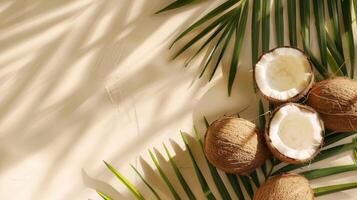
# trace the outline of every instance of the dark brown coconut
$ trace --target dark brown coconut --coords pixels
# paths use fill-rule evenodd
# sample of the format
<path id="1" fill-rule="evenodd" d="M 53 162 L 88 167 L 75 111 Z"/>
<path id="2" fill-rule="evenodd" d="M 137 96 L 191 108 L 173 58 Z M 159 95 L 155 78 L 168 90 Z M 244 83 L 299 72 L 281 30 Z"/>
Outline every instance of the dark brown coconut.
<path id="1" fill-rule="evenodd" d="M 260 56 L 259 60 L 258 61 L 254 67 L 254 72 L 253 70 L 254 76 L 254 80 L 258 89 L 263 97 L 268 100 L 268 101 L 277 105 L 278 105 L 289 102 L 296 102 L 298 101 L 308 94 L 309 91 L 312 87 L 315 81 L 315 77 L 313 71 L 313 67 L 309 59 L 308 60 L 308 56 L 305 55 L 304 52 L 297 48 L 288 46 L 284 46 L 286 47 L 279 47 L 272 49 L 269 51 Z M 264 93 L 257 83 L 256 72 L 256 67 L 262 59 L 262 58 L 268 54 L 270 54 L 276 50 L 281 48 L 287 48 L 296 50 L 303 54 L 309 64 L 309 68 L 311 73 L 311 75 L 307 81 L 308 84 L 307 85 L 304 89 L 294 96 L 289 98 L 290 99 L 283 100 L 279 100 L 281 99 L 274 98 Z"/>
<path id="2" fill-rule="evenodd" d="M 205 137 L 204 151 L 209 161 L 216 167 L 228 173 L 246 175 L 264 163 L 267 158 L 268 152 L 265 146 L 263 137 L 260 133 L 256 125 L 249 121 L 241 118 L 229 117 L 223 117 L 213 122 L 207 130 Z"/>
<path id="3" fill-rule="evenodd" d="M 254 200 L 311 200 L 315 199 L 313 191 L 307 179 L 301 175 L 293 174 L 281 174 L 283 175 L 276 176 L 272 178 L 266 182 L 262 185 L 260 187 L 257 191 L 254 196 Z"/>
<path id="4" fill-rule="evenodd" d="M 344 77 L 338 77 L 326 80 L 316 83 L 311 90 L 308 99 L 307 104 L 312 107 L 318 112 L 319 112 L 325 124 L 325 127 L 334 131 L 340 132 L 355 131 L 357 130 L 357 82 L 348 78 Z"/>
<path id="5" fill-rule="evenodd" d="M 272 143 L 272 141 L 270 137 L 270 132 L 269 132 L 272 120 L 277 112 L 283 107 L 287 105 L 291 105 L 296 106 L 301 109 L 306 111 L 309 112 L 319 115 L 314 109 L 308 106 L 303 105 L 295 103 L 286 103 L 276 108 L 272 114 L 269 120 L 266 124 L 265 134 L 264 134 L 266 141 L 266 143 L 269 149 L 274 156 L 280 160 L 287 163 L 295 164 L 299 164 L 308 162 L 314 158 L 320 151 L 320 147 L 321 148 L 323 144 L 323 140 L 321 141 L 320 146 L 313 155 L 312 154 L 309 158 L 303 159 L 297 159 L 289 157 L 285 155 L 276 148 Z M 324 134 L 324 125 L 321 119 L 320 118 L 319 122 L 322 129 L 321 135 L 323 136 Z"/>

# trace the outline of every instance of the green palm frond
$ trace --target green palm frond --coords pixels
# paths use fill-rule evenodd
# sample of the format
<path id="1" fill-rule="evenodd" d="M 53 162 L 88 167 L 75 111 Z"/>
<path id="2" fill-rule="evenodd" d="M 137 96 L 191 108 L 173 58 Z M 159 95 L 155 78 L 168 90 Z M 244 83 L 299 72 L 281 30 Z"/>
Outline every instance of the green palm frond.
<path id="1" fill-rule="evenodd" d="M 353 156 L 355 164 L 357 164 L 357 149 L 356 147 L 353 151 Z M 353 142 L 357 142 L 357 138 L 355 136 L 353 139 Z"/>
<path id="2" fill-rule="evenodd" d="M 192 163 L 194 167 L 195 172 L 199 181 L 203 192 L 208 200 L 215 200 L 216 198 L 213 194 L 203 174 L 198 165 L 190 147 L 188 144 L 188 142 L 187 138 L 183 132 L 181 132 L 181 136 L 184 142 L 186 148 L 188 152 L 191 159 Z"/>
<path id="3" fill-rule="evenodd" d="M 348 50 L 348 55 L 347 59 L 345 56 L 345 59 L 349 61 L 350 73 L 350 77 L 352 78 L 354 77 L 355 55 L 354 43 L 352 27 L 352 23 L 351 10 L 352 12 L 351 6 L 352 2 L 349 0 L 341 0 L 342 8 L 342 13 L 344 28 L 343 36 Z"/>
<path id="4" fill-rule="evenodd" d="M 251 55 L 252 53 L 252 65 L 255 65 L 258 60 L 258 58 L 260 54 L 259 43 L 260 39 L 260 35 L 261 17 L 261 1 L 253 1 L 252 19 L 251 30 L 251 36 L 252 50 Z"/>
<path id="5" fill-rule="evenodd" d="M 173 159 L 168 149 L 165 144 L 163 144 L 165 151 L 169 159 L 169 161 L 176 175 L 184 189 L 184 190 L 189 198 L 191 200 L 195 200 L 196 198 L 186 181 L 183 176 Z"/>
<path id="6" fill-rule="evenodd" d="M 100 197 L 102 197 L 102 199 L 107 200 L 113 200 L 110 196 L 98 191 L 97 192 Z"/>
<path id="7" fill-rule="evenodd" d="M 277 46 L 284 46 L 284 14 L 283 12 L 284 8 L 282 2 L 282 0 L 274 0 L 275 10 L 275 27 L 277 42 Z M 289 22 L 289 29 L 291 23 Z M 290 20 L 290 14 L 289 16 L 289 20 Z M 290 10 L 290 7 L 289 8 Z"/>
<path id="8" fill-rule="evenodd" d="M 155 14 L 157 14 L 171 10 L 172 10 L 195 3 L 201 2 L 204 0 L 176 0 L 176 1 L 170 4 L 164 8 L 156 12 Z"/>
<path id="9" fill-rule="evenodd" d="M 271 4 L 271 0 L 262 0 L 262 11 L 261 9 L 262 15 L 262 53 L 264 53 L 268 51 L 270 47 L 270 22 Z"/>
<path id="10" fill-rule="evenodd" d="M 287 3 L 288 8 L 288 12 L 289 30 L 289 37 L 290 45 L 294 47 L 297 47 L 297 41 L 296 24 L 296 0 L 288 0 Z"/>
<path id="11" fill-rule="evenodd" d="M 153 151 L 149 150 L 149 154 L 159 173 L 166 185 L 169 189 L 171 193 L 175 200 L 181 200 L 181 198 L 178 193 L 175 189 L 171 182 L 165 173 L 162 169 L 160 165 L 160 164 L 155 156 L 152 152 Z"/>
<path id="12" fill-rule="evenodd" d="M 226 174 L 229 182 L 235 193 L 237 198 L 241 200 L 245 200 L 242 189 L 243 187 L 251 199 L 254 195 L 253 179 L 248 176 L 238 176 L 230 174 Z M 188 139 L 185 133 L 181 132 L 181 135 L 188 153 L 191 159 L 193 168 L 199 181 L 204 194 L 208 200 L 216 199 L 210 188 L 209 184 L 198 163 L 188 143 Z M 300 173 L 310 180 L 333 175 L 357 170 L 357 164 L 349 164 L 334 167 L 322 168 L 302 172 Z M 357 140 L 355 137 L 352 142 L 323 150 L 310 164 L 326 159 L 352 149 L 355 156 L 357 149 Z M 236 199 L 229 194 L 227 186 L 222 180 L 217 169 L 207 161 L 210 168 L 211 175 L 220 194 L 223 199 Z M 164 148 L 167 153 L 169 160 L 177 178 L 181 184 L 190 200 L 192 199 L 196 199 L 196 195 L 191 190 L 192 186 L 187 183 L 183 177 L 167 148 L 165 144 Z M 357 184 L 353 183 L 347 183 L 343 184 L 316 188 L 314 188 L 315 194 L 317 196 L 354 188 L 357 188 Z M 138 190 L 134 185 L 112 166 L 105 162 L 107 166 L 132 193 L 136 199 L 144 199 L 143 195 Z M 170 179 L 163 170 L 153 153 L 149 151 L 150 156 L 154 163 L 159 174 L 163 179 L 175 199 L 181 199 L 175 189 L 172 185 Z M 305 166 L 303 165 L 292 165 L 290 164 L 275 171 L 272 175 L 289 171 Z M 155 191 L 139 172 L 133 167 L 134 170 L 141 180 L 147 185 L 159 200 L 160 198 Z M 196 129 L 196 145 L 199 145 L 202 150 L 203 147 L 203 141 Z M 112 199 L 107 195 L 98 191 L 98 193 L 103 199 Z M 272 162 L 272 169 L 278 167 L 276 166 L 282 162 L 274 162 L 274 159 Z M 334 143 L 346 137 L 338 137 L 339 140 L 334 139 Z M 264 114 L 261 108 L 260 117 Z M 267 174 L 268 178 L 271 176 L 271 172 Z M 205 118 L 205 121 L 208 125 L 208 121 Z M 336 135 L 334 133 L 328 136 Z M 261 100 L 259 105 L 262 105 Z"/>
<path id="13" fill-rule="evenodd" d="M 272 10 L 274 10 L 274 14 L 276 46 L 284 46 L 284 20 L 288 21 L 289 39 L 290 46 L 298 47 L 299 36 L 302 41 L 304 51 L 310 58 L 318 72 L 325 78 L 335 75 L 340 76 L 347 76 L 348 74 L 353 78 L 355 60 L 354 55 L 355 50 L 353 37 L 351 12 L 357 9 L 355 0 L 353 6 L 351 0 L 341 0 L 313 1 L 312 6 L 314 15 L 310 16 L 310 0 L 287 0 L 285 9 L 282 0 L 264 0 L 260 1 L 244 0 L 226 0 L 215 8 L 199 19 L 176 37 L 171 46 L 175 44 L 184 37 L 188 37 L 188 33 L 193 33 L 192 38 L 176 51 L 173 57 L 174 59 L 181 55 L 189 49 L 194 48 L 203 40 L 203 44 L 199 46 L 197 51 L 185 61 L 185 67 L 200 54 L 206 52 L 208 56 L 204 57 L 202 70 L 199 75 L 200 79 L 210 68 L 209 80 L 211 80 L 215 74 L 218 67 L 222 62 L 223 58 L 227 57 L 231 58 L 227 83 L 228 96 L 231 94 L 239 63 L 240 50 L 245 37 L 244 33 L 246 29 L 247 15 L 251 11 L 252 20 L 250 25 L 251 31 L 251 44 L 252 66 L 256 63 L 261 54 L 270 50 L 271 43 L 270 39 L 271 31 L 270 23 Z M 319 56 L 313 54 L 310 44 L 310 21 L 315 20 L 315 25 L 317 32 L 317 40 L 319 52 Z M 190 4 L 197 1 L 191 0 L 178 0 L 170 5 L 172 9 Z M 301 33 L 297 33 L 297 4 L 299 4 L 300 20 Z M 228 51 L 227 48 L 233 44 L 233 51 Z M 248 12 L 249 3 L 252 3 L 252 10 Z M 287 14 L 287 19 L 284 19 L 284 9 Z M 349 74 L 347 71 L 347 63 L 350 69 Z M 213 48 L 206 48 L 212 44 Z M 199 32 L 193 32 L 201 28 Z M 339 18 L 343 19 L 341 24 Z M 347 55 L 344 51 L 348 51 Z"/>
<path id="14" fill-rule="evenodd" d="M 333 167 L 323 168 L 307 171 L 306 171 L 302 173 L 301 174 L 310 180 L 328 176 L 346 172 L 357 170 L 357 165 L 355 164 L 351 164 L 349 165 L 345 165 Z"/>
<path id="15" fill-rule="evenodd" d="M 314 190 L 315 196 L 319 196 L 324 195 L 341 191 L 351 189 L 357 188 L 357 182 L 355 182 L 351 183 L 341 184 L 328 186 L 316 188 Z"/>
<path id="16" fill-rule="evenodd" d="M 157 200 L 161 200 L 161 199 L 157 192 L 148 182 L 140 172 L 132 165 L 131 166 L 132 168 L 137 175 L 142 181 L 150 190 L 153 193 Z"/>
<path id="17" fill-rule="evenodd" d="M 135 186 L 134 184 L 133 184 L 127 179 L 121 173 L 108 163 L 104 161 L 104 162 L 107 167 L 118 179 L 119 180 L 127 187 L 136 198 L 136 199 L 140 200 L 144 200 L 145 199 L 144 197 Z M 109 196 L 103 195 L 107 197 Z"/>

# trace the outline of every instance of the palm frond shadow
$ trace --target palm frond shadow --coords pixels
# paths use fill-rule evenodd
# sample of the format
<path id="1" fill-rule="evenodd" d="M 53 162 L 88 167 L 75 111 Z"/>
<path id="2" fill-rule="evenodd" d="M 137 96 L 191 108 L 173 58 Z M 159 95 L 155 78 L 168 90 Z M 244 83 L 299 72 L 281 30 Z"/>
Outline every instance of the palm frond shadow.
<path id="1" fill-rule="evenodd" d="M 3 84 L 0 89 L 3 93 L 0 103 L 0 124 L 1 128 L 0 143 L 0 152 L 2 156 L 1 175 L 31 156 L 52 145 L 60 147 L 58 152 L 52 154 L 46 171 L 40 172 L 44 175 L 32 184 L 34 188 L 33 196 L 28 198 L 39 199 L 45 195 L 43 191 L 51 187 L 51 183 L 59 171 L 71 171 L 66 164 L 69 158 L 76 151 L 76 146 L 88 136 L 93 125 L 102 120 L 105 113 L 110 110 L 114 110 L 120 103 L 151 86 L 162 82 L 167 77 L 177 77 L 177 73 L 157 66 L 164 66 L 153 58 L 137 74 L 145 74 L 149 71 L 156 73 L 155 79 L 144 79 L 138 80 L 136 75 L 125 78 L 124 82 L 120 82 L 120 90 L 130 84 L 130 91 L 119 99 L 109 102 L 104 84 L 115 71 L 125 67 L 123 58 L 129 57 L 145 41 L 169 19 L 165 18 L 152 17 L 156 6 L 164 5 L 165 0 L 147 1 L 143 6 L 144 10 L 129 23 L 125 22 L 129 15 L 126 11 L 131 10 L 134 5 L 133 1 L 126 1 L 114 6 L 115 1 L 92 2 L 78 6 L 78 1 L 69 0 L 57 1 L 35 0 L 28 4 L 23 1 L 15 1 L 0 13 L 1 19 L 0 26 L 4 33 L 0 37 L 0 49 L 2 53 L 0 63 L 5 66 L 0 70 L 12 70 L 7 74 L 11 79 L 8 84 L 11 88 L 10 92 L 3 92 Z M 99 155 L 104 153 L 96 147 L 106 141 L 108 136 L 101 131 L 98 141 L 89 151 L 87 156 L 75 167 L 86 166 L 93 164 L 93 154 Z M 107 17 L 111 12 L 112 16 L 108 30 L 103 30 L 103 35 L 92 43 L 88 43 L 89 37 L 96 29 L 100 21 Z M 62 98 L 53 98 L 63 83 L 73 83 L 73 88 Z M 74 81 L 65 79 L 80 66 L 85 67 L 85 72 Z M 21 68 L 9 69 L 11 64 L 28 55 L 33 55 Z M 11 117 L 17 109 L 26 104 L 27 108 L 22 110 L 15 122 L 7 123 L 7 119 Z M 74 187 L 61 195 L 61 199 L 73 198 L 76 194 L 78 188 Z M 168 118 L 162 126 L 173 123 L 176 119 L 181 117 L 188 111 L 183 109 L 181 113 Z M 33 39 L 49 33 L 51 39 L 44 39 L 32 46 L 26 44 Z M 129 156 L 128 150 L 132 144 L 128 144 L 112 158 Z M 67 23 L 69 29 L 55 34 L 47 31 Z M 160 126 L 150 126 L 142 132 L 159 132 Z M 14 50 L 18 50 L 16 54 L 8 57 L 3 55 Z M 80 63 L 87 58 L 94 58 L 90 63 Z M 57 142 L 67 138 L 68 142 L 61 144 Z M 165 96 L 160 102 L 164 104 L 167 100 Z M 193 14 L 187 21 L 192 20 L 197 14 Z M 77 22 L 82 22 L 80 28 L 76 27 Z M 152 137 L 156 134 L 146 134 L 147 137 Z M 7 78 L 1 74 L 1 81 Z M 136 141 L 142 141 L 143 137 L 139 137 Z M 158 77 L 158 72 L 165 75 Z M 14 144 L 21 148 L 14 149 Z M 83 20 L 82 15 L 89 17 Z M 112 132 L 107 128 L 106 133 Z"/>

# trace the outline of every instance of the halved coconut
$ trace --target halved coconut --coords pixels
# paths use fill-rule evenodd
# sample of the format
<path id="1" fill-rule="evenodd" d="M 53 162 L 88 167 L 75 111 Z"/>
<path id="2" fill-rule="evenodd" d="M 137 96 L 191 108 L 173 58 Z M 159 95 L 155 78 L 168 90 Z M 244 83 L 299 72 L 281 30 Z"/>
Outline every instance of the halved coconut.
<path id="1" fill-rule="evenodd" d="M 254 75 L 257 86 L 265 98 L 274 103 L 293 102 L 297 101 L 307 94 L 314 81 L 314 76 L 313 69 L 307 56 L 301 51 L 295 48 L 287 47 L 281 47 L 272 50 L 262 55 L 260 59 L 255 66 L 254 71 Z"/>
<path id="2" fill-rule="evenodd" d="M 265 135 L 267 145 L 275 157 L 285 162 L 297 164 L 306 162 L 312 159 L 319 151 L 323 143 L 324 129 L 323 123 L 318 113 L 310 107 L 294 103 L 288 103 L 279 107 L 274 111 L 270 120 L 267 124 Z"/>

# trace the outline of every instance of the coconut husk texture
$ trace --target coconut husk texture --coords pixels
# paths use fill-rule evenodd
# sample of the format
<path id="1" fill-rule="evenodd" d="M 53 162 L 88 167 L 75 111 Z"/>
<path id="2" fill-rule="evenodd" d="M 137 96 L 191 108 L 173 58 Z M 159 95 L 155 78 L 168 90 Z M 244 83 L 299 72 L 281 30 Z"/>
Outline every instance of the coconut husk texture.
<path id="1" fill-rule="evenodd" d="M 323 144 L 323 140 L 320 145 L 320 146 L 312 156 L 306 159 L 300 160 L 288 157 L 283 154 L 277 149 L 273 145 L 271 140 L 270 137 L 269 131 L 271 122 L 274 117 L 274 116 L 279 110 L 281 108 L 287 105 L 294 105 L 309 112 L 311 112 L 315 113 L 319 115 L 314 109 L 308 106 L 303 105 L 295 103 L 286 103 L 276 108 L 269 119 L 266 124 L 265 134 L 264 134 L 266 141 L 266 143 L 269 149 L 274 156 L 280 160 L 287 163 L 295 164 L 299 164 L 308 162 L 314 158 L 320 151 L 321 148 Z M 324 132 L 324 124 L 322 120 L 320 120 L 320 125 L 323 131 L 322 132 L 322 137 L 325 133 Z"/>
<path id="2" fill-rule="evenodd" d="M 256 85 L 261 95 L 267 100 L 272 103 L 276 105 L 280 105 L 289 102 L 296 102 L 303 98 L 303 97 L 307 95 L 310 90 L 315 82 L 315 76 L 313 72 L 313 66 L 308 58 L 304 52 L 297 48 L 289 46 L 285 46 L 283 47 L 279 47 L 272 49 L 265 53 L 261 55 L 257 63 L 258 64 L 261 59 L 266 55 L 273 52 L 275 50 L 279 48 L 289 48 L 297 50 L 304 54 L 310 65 L 310 69 L 311 75 L 307 81 L 308 83 L 305 89 L 300 92 L 296 95 L 286 100 L 282 100 L 274 98 L 271 97 L 263 93 L 262 91 L 256 83 Z M 255 71 L 255 65 L 253 70 L 254 76 L 253 75 L 255 83 L 256 82 Z"/>
<path id="3" fill-rule="evenodd" d="M 307 179 L 300 175 L 287 173 L 273 177 L 262 185 L 260 187 L 255 194 L 253 200 L 311 200 L 315 199 L 313 191 Z"/>
<path id="4" fill-rule="evenodd" d="M 245 119 L 225 116 L 213 122 L 208 128 L 205 136 L 204 151 L 207 158 L 214 166 L 223 171 L 234 174 L 247 175 L 254 170 L 263 164 L 267 158 L 268 154 L 268 151 L 265 145 L 263 136 L 255 124 Z"/>
<path id="5" fill-rule="evenodd" d="M 357 81 L 350 79 L 346 77 L 336 77 L 319 82 L 314 85 L 310 92 L 308 96 L 307 104 L 312 107 L 318 112 L 319 112 L 324 122 L 326 128 L 337 132 L 341 132 L 356 131 L 357 129 Z"/>

